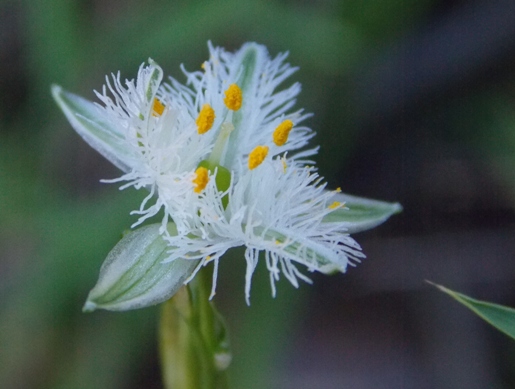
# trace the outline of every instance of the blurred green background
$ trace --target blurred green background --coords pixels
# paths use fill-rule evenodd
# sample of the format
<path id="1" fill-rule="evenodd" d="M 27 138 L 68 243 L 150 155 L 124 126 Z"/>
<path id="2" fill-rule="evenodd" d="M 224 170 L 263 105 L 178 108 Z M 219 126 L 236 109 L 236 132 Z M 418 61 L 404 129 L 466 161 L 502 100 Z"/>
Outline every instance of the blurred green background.
<path id="1" fill-rule="evenodd" d="M 0 4 L 0 388 L 161 388 L 156 345 L 157 308 L 131 312 L 82 314 L 81 308 L 89 289 L 94 285 L 103 258 L 135 219 L 129 216 L 145 193 L 100 184 L 98 179 L 117 177 L 118 171 L 87 146 L 73 131 L 50 97 L 51 82 L 94 100 L 93 89 L 101 89 L 106 74 L 120 70 L 123 78 L 134 78 L 139 65 L 151 56 L 170 75 L 184 81 L 179 64 L 193 71 L 207 58 L 207 40 L 232 51 L 248 40 L 264 43 L 272 55 L 289 50 L 289 62 L 301 68 L 292 79 L 304 84 L 298 106 L 316 114 L 308 123 L 318 134 L 315 141 L 322 146 L 316 162 L 331 187 L 341 186 L 345 192 L 402 203 L 406 210 L 376 230 L 355 236 L 369 258 L 345 275 L 313 276 L 314 286 L 304 285 L 298 290 L 281 281 L 277 298 L 272 300 L 265 268 L 254 277 L 250 308 L 245 305 L 243 290 L 244 261 L 238 249 L 222 264 L 215 301 L 227 319 L 232 337 L 234 361 L 230 371 L 233 388 L 511 388 L 515 386 L 515 349 L 511 341 L 423 282 L 425 278 L 480 298 L 515 306 L 515 210 L 515 2 L 508 0 L 478 1 L 440 0 L 199 1 L 3 0 Z"/>

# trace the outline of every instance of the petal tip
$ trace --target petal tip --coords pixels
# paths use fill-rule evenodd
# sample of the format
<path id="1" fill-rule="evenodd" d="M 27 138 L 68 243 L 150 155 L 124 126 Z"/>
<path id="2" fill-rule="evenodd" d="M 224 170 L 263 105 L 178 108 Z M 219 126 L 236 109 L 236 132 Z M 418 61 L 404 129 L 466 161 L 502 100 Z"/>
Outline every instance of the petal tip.
<path id="1" fill-rule="evenodd" d="M 97 309 L 97 305 L 89 300 L 87 300 L 83 307 L 82 311 L 86 313 L 92 312 L 96 310 Z"/>
<path id="2" fill-rule="evenodd" d="M 399 203 L 394 203 L 393 206 L 393 213 L 396 214 L 401 213 L 403 210 L 403 206 Z"/>
<path id="3" fill-rule="evenodd" d="M 61 86 L 56 84 L 51 84 L 50 90 L 53 97 L 57 102 L 59 102 L 62 91 L 63 90 Z"/>

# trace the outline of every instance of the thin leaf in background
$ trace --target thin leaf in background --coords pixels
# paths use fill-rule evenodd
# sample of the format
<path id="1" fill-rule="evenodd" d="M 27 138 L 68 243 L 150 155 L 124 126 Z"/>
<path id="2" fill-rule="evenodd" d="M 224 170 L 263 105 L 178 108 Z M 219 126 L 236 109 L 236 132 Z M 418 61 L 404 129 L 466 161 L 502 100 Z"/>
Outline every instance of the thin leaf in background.
<path id="1" fill-rule="evenodd" d="M 499 330 L 515 340 L 515 309 L 497 304 L 474 299 L 470 297 L 437 284 L 427 281 L 431 284 L 437 287 L 438 289 L 447 294 L 471 310 L 480 317 Z"/>

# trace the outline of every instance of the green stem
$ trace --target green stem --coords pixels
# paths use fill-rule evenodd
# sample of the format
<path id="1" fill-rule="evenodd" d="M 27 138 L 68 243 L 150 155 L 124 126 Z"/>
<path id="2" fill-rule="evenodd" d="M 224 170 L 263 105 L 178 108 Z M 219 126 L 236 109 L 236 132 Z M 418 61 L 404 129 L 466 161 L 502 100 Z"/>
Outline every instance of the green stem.
<path id="1" fill-rule="evenodd" d="M 209 287 L 211 276 L 210 268 L 202 268 L 189 285 L 183 287 L 169 300 L 162 305 L 159 333 L 159 338 L 161 361 L 164 385 L 165 389 L 224 389 L 229 388 L 225 371 L 230 357 L 224 323 L 214 305 L 209 299 Z"/>

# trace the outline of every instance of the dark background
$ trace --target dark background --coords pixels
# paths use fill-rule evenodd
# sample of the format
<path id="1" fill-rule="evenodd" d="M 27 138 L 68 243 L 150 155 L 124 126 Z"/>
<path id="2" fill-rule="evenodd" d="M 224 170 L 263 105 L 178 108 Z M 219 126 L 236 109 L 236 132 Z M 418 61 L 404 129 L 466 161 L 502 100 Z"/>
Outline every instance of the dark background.
<path id="1" fill-rule="evenodd" d="M 316 162 L 331 186 L 358 195 L 403 203 L 405 211 L 377 229 L 356 235 L 368 258 L 344 275 L 313 275 L 314 286 L 302 285 L 298 291 L 285 281 L 278 284 L 278 297 L 272 300 L 265 268 L 254 277 L 250 308 L 244 304 L 244 262 L 239 249 L 222 262 L 216 301 L 231 329 L 234 359 L 230 372 L 233 388 L 437 388 L 515 388 L 514 341 L 499 333 L 464 308 L 423 281 L 430 280 L 481 299 L 515 306 L 515 213 L 515 2 L 509 0 L 459 1 L 430 0 L 202 1 L 2 0 L 0 10 L 0 388 L 161 388 L 156 346 L 157 308 L 123 313 L 98 312 L 83 315 L 81 307 L 107 253 L 134 220 L 129 214 L 146 194 L 99 183 L 99 179 L 116 177 L 119 173 L 75 134 L 50 97 L 51 82 L 94 100 L 92 90 L 101 88 L 105 74 L 120 70 L 123 78 L 134 78 L 139 65 L 152 56 L 169 74 L 183 81 L 179 65 L 196 70 L 207 56 L 207 40 L 233 51 L 250 39 L 267 45 L 272 55 L 289 50 L 289 62 L 301 68 L 292 79 L 304 84 L 298 106 L 316 114 L 308 123 L 318 134 L 314 141 L 322 146 Z"/>

